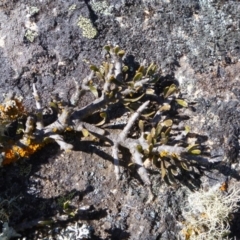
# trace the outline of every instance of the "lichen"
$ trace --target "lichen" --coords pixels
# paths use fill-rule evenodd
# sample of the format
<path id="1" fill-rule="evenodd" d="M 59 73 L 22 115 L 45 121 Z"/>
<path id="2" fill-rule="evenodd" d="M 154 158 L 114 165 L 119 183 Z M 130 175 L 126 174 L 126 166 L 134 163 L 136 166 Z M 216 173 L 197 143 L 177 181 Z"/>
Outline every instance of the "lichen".
<path id="1" fill-rule="evenodd" d="M 230 215 L 238 210 L 239 206 L 238 204 L 240 200 L 240 191 L 239 184 L 233 184 L 227 189 L 222 187 L 218 185 L 212 187 L 207 190 L 202 189 L 198 191 L 189 193 L 186 203 L 184 204 L 183 215 L 185 219 L 183 225 L 183 229 L 181 233 L 184 240 L 200 240 L 205 239 L 214 240 L 227 238 L 227 236 L 230 232 Z"/>
<path id="2" fill-rule="evenodd" d="M 31 142 L 29 145 L 20 147 L 21 146 L 14 145 L 9 148 L 5 148 L 2 150 L 4 159 L 2 163 L 2 165 L 6 165 L 15 162 L 21 158 L 28 158 L 33 154 L 42 148 L 45 145 L 42 143 L 37 143 Z"/>
<path id="3" fill-rule="evenodd" d="M 28 41 L 32 43 L 32 41 L 33 43 L 35 39 L 38 35 L 38 33 L 37 32 L 30 29 L 27 29 L 24 36 L 25 36 Z"/>
<path id="4" fill-rule="evenodd" d="M 12 121 L 17 119 L 24 115 L 26 113 L 23 104 L 23 98 L 21 97 L 17 97 L 13 95 L 9 95 L 4 101 L 1 105 L 0 103 L 0 121 Z"/>
<path id="5" fill-rule="evenodd" d="M 82 16 L 81 15 L 78 19 L 77 26 L 79 26 L 80 27 L 82 31 L 82 35 L 87 38 L 91 39 L 96 37 L 98 32 L 97 33 L 97 29 L 94 26 L 90 19 L 88 18 L 86 18 Z"/>
<path id="6" fill-rule="evenodd" d="M 107 1 L 103 0 L 105 1 L 101 1 L 91 0 L 90 3 L 91 6 L 93 10 L 97 13 L 104 15 L 111 15 L 111 8 L 113 7 L 109 6 L 108 2 L 107 4 Z"/>
<path id="7" fill-rule="evenodd" d="M 1 234 L 0 232 L 0 239 L 3 240 L 10 240 L 11 238 L 20 237 L 22 236 L 16 232 L 12 227 L 9 227 L 7 222 L 6 221 L 3 225 L 3 230 Z"/>

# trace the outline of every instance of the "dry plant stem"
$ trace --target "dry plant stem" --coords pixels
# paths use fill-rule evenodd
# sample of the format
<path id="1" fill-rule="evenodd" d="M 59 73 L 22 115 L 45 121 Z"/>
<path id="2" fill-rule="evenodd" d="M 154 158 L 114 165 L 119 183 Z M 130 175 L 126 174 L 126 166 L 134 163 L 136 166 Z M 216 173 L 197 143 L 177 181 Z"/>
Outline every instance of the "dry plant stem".
<path id="1" fill-rule="evenodd" d="M 37 112 L 38 110 L 37 116 L 36 129 L 40 130 L 43 129 L 44 125 L 43 124 L 42 107 L 42 104 L 41 99 L 38 93 L 34 82 L 33 85 L 33 94 L 36 104 Z"/>
<path id="2" fill-rule="evenodd" d="M 143 156 L 141 153 L 139 153 L 136 146 L 133 146 L 130 148 L 129 149 L 133 157 L 134 161 L 138 168 L 137 167 L 137 171 L 139 175 L 144 183 L 144 184 L 149 185 L 151 184 L 149 179 L 148 174 L 145 168 L 144 168 L 142 160 Z"/>
<path id="3" fill-rule="evenodd" d="M 95 133 L 99 135 L 104 135 L 105 133 L 105 131 L 104 130 L 93 125 L 85 122 L 82 122 L 82 126 L 87 129 L 90 133 Z"/>
<path id="4" fill-rule="evenodd" d="M 24 133 L 23 138 L 19 140 L 19 144 L 17 145 L 28 145 L 27 143 L 29 138 L 33 138 L 34 126 L 35 122 L 33 117 L 29 116 L 27 119 L 26 123 L 26 127 Z"/>
<path id="5" fill-rule="evenodd" d="M 81 97 L 88 91 L 90 90 L 89 85 L 88 87 L 88 82 L 93 78 L 94 74 L 94 73 L 92 70 L 91 72 L 87 77 L 83 79 L 81 86 L 80 88 L 79 82 L 74 79 L 75 86 L 76 88 L 75 92 L 72 96 L 70 100 L 70 103 L 74 106 L 76 106 Z"/>
<path id="6" fill-rule="evenodd" d="M 117 182 L 120 178 L 120 171 L 119 164 L 118 151 L 119 145 L 116 143 L 115 143 L 112 148 L 112 156 L 114 160 L 114 170 Z"/>
<path id="7" fill-rule="evenodd" d="M 111 55 L 113 59 L 114 67 L 114 75 L 117 80 L 122 82 L 122 57 L 117 56 L 116 54 L 112 53 Z"/>
<path id="8" fill-rule="evenodd" d="M 56 141 L 57 142 L 61 149 L 66 151 L 71 150 L 73 149 L 73 145 L 66 143 L 63 139 L 61 135 L 57 134 L 52 134 L 48 137 Z"/>
<path id="9" fill-rule="evenodd" d="M 75 89 L 76 89 L 74 94 L 71 96 L 70 103 L 74 106 L 76 106 L 81 96 L 80 97 L 81 93 L 81 89 L 78 81 L 75 80 L 75 78 L 73 79 L 75 84 Z"/>
<path id="10" fill-rule="evenodd" d="M 94 101 L 88 105 L 82 108 L 81 109 L 74 112 L 71 117 L 72 120 L 79 119 L 77 120 L 82 120 L 86 118 L 92 114 L 96 111 L 104 107 L 109 101 L 109 100 L 106 96 L 102 95 L 102 96 Z"/>
<path id="11" fill-rule="evenodd" d="M 33 84 L 33 94 L 38 112 L 37 116 L 36 129 L 34 129 L 35 122 L 33 117 L 28 117 L 23 138 L 18 143 L 22 145 L 29 142 L 29 138 L 34 139 L 40 142 L 47 138 L 52 139 L 59 144 L 60 148 L 64 150 L 69 150 L 74 147 L 70 144 L 66 143 L 63 138 L 63 133 L 67 130 L 81 131 L 85 129 L 93 135 L 105 141 L 108 141 L 112 146 L 112 156 L 114 160 L 114 167 L 117 180 L 120 180 L 120 170 L 118 153 L 120 146 L 128 148 L 132 156 L 132 161 L 136 164 L 138 173 L 145 185 L 151 186 L 147 171 L 143 165 L 143 154 L 137 149 L 140 144 L 143 150 L 149 150 L 149 142 L 144 138 L 145 132 L 142 130 L 141 136 L 136 140 L 128 136 L 131 129 L 143 112 L 148 106 L 151 101 L 145 101 L 129 119 L 128 122 L 120 134 L 108 133 L 104 130 L 86 122 L 88 117 L 93 114 L 102 110 L 102 108 L 106 108 L 109 104 L 124 100 L 124 97 L 131 93 L 135 93 L 140 89 L 142 89 L 144 94 L 150 79 L 146 77 L 133 83 L 134 86 L 123 83 L 123 65 L 122 56 L 116 53 L 117 49 L 110 51 L 112 62 L 105 66 L 106 72 L 100 74 L 104 83 L 102 88 L 93 87 L 98 91 L 102 90 L 101 97 L 96 98 L 93 102 L 79 109 L 77 105 L 82 96 L 88 91 L 91 91 L 92 80 L 95 76 L 95 70 L 90 73 L 81 83 L 74 79 L 76 89 L 70 100 L 70 104 L 67 106 L 61 104 L 61 100 L 57 101 L 58 107 L 58 119 L 44 128 L 42 117 L 42 106 L 41 99 L 37 91 L 35 84 Z M 164 151 L 171 155 L 172 154 L 182 155 L 188 151 L 185 148 L 177 146 L 162 145 L 157 145 L 155 144 L 152 150 L 153 154 L 158 154 Z M 159 110 L 151 122 L 157 124 L 162 117 Z"/>
<path id="12" fill-rule="evenodd" d="M 133 125 L 140 116 L 143 111 L 144 110 L 145 110 L 149 103 L 149 101 L 147 101 L 141 105 L 137 110 L 130 118 L 127 124 L 116 140 L 114 141 L 113 152 L 113 156 L 114 160 L 116 177 L 119 178 L 118 173 L 119 175 L 119 162 L 117 154 L 119 145 L 123 145 L 127 138 L 127 135 Z M 150 181 L 147 174 L 146 169 L 143 167 L 142 156 L 137 150 L 136 148 L 136 144 L 130 144 L 132 145 L 127 145 L 127 147 L 130 151 L 133 157 L 134 161 L 138 166 L 138 172 L 142 179 L 145 184 L 149 185 Z"/>
<path id="13" fill-rule="evenodd" d="M 130 118 L 127 124 L 121 133 L 119 137 L 122 140 L 120 141 L 124 141 L 126 139 L 127 135 L 129 132 L 131 128 L 135 122 L 139 117 L 141 114 L 143 110 L 145 110 L 148 105 L 150 101 L 147 101 L 141 105 L 137 110 Z"/>

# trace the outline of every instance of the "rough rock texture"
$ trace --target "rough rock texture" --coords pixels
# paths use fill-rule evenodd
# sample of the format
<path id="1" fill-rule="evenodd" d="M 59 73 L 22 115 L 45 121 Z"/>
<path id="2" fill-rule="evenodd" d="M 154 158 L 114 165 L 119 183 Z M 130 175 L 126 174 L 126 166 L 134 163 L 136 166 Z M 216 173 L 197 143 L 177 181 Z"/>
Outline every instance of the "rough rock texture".
<path id="1" fill-rule="evenodd" d="M 4 99 L 3 94 L 13 90 L 23 96 L 25 104 L 29 109 L 33 108 L 32 83 L 35 82 L 46 105 L 52 93 L 59 93 L 61 97 L 68 98 L 73 90 L 73 79 L 82 80 L 88 73 L 87 61 L 97 64 L 103 59 L 102 48 L 109 41 L 127 50 L 127 54 L 135 56 L 130 59 L 149 63 L 154 60 L 161 68 L 163 76 L 176 79 L 179 83 L 184 98 L 189 101 L 190 108 L 184 112 L 190 117 L 184 124 L 188 124 L 205 145 L 209 147 L 209 173 L 203 179 L 204 186 L 223 182 L 227 179 L 239 180 L 239 168 L 240 100 L 240 1 L 190 0 L 165 1 L 135 0 L 90 0 L 81 1 L 73 0 L 67 1 L 45 0 L 2 0 L 0 4 L 0 100 Z M 113 172 L 112 159 L 106 147 L 101 149 L 87 143 L 79 145 L 79 151 L 68 153 L 61 153 L 55 145 L 47 147 L 28 161 L 1 169 L 0 182 L 1 199 L 18 197 L 14 204 L 9 207 L 11 225 L 29 239 L 41 239 L 52 234 L 51 230 L 77 222 L 91 225 L 94 230 L 93 239 L 177 239 L 183 220 L 181 216 L 181 204 L 186 198 L 187 190 L 183 187 L 168 187 L 162 181 L 156 169 L 152 169 L 150 177 L 155 198 L 153 202 L 147 203 L 148 198 L 145 188 L 138 180 L 133 171 L 128 170 L 126 162 L 124 177 L 120 182 L 116 182 Z M 92 24 L 89 28 L 89 32 L 93 28 L 97 30 L 97 36 L 93 39 L 83 38 L 83 30 L 78 26 L 79 16 L 91 19 Z M 60 218 L 64 213 L 59 198 L 70 200 L 70 204 L 79 210 L 76 216 L 66 221 Z M 51 228 L 36 228 L 36 221 L 49 219 L 53 217 L 57 219 Z M 231 235 L 240 238 L 238 221 L 234 220 Z M 92 101 L 94 96 L 89 95 L 80 102 L 82 106 Z"/>

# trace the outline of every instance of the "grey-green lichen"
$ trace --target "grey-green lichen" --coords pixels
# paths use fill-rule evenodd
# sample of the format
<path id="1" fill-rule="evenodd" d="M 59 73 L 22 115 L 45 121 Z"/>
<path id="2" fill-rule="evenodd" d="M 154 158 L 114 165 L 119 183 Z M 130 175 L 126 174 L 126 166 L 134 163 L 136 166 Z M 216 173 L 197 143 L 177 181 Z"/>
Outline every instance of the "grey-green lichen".
<path id="1" fill-rule="evenodd" d="M 34 40 L 38 35 L 38 33 L 30 29 L 27 29 L 27 30 L 24 36 L 26 37 L 26 38 L 29 42 L 33 42 Z"/>
<path id="2" fill-rule="evenodd" d="M 76 10 L 77 6 L 78 5 L 74 4 L 70 6 L 68 10 L 71 12 L 72 11 Z"/>
<path id="3" fill-rule="evenodd" d="M 9 227 L 7 222 L 6 221 L 3 225 L 2 233 L 0 235 L 0 240 L 8 240 L 15 237 L 21 237 L 21 235 L 16 232 L 12 227 Z"/>
<path id="4" fill-rule="evenodd" d="M 108 1 L 103 0 L 105 1 L 101 1 L 91 0 L 90 3 L 91 6 L 94 11 L 94 12 L 104 15 L 111 15 L 111 12 L 112 6 L 108 6 L 110 5 L 106 2 Z"/>
<path id="5" fill-rule="evenodd" d="M 80 27 L 82 31 L 82 35 L 87 38 L 91 39 L 95 37 L 96 37 L 97 33 L 98 33 L 97 30 L 92 23 L 91 20 L 82 16 L 81 15 L 78 19 L 77 25 Z"/>
<path id="6" fill-rule="evenodd" d="M 32 16 L 35 14 L 39 13 L 39 8 L 35 7 L 36 6 L 32 6 L 28 8 L 29 15 Z"/>

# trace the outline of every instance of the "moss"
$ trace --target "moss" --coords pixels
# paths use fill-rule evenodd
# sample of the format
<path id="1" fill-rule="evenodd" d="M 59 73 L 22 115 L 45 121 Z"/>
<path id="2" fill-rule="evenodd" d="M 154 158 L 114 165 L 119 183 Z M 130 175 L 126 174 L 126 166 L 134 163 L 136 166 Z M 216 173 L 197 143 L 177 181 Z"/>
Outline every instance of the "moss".
<path id="1" fill-rule="evenodd" d="M 82 16 L 81 15 L 78 19 L 77 25 L 81 28 L 82 32 L 82 35 L 87 38 L 91 39 L 96 37 L 98 32 L 97 31 L 97 30 L 93 25 L 90 19 L 86 18 Z"/>

